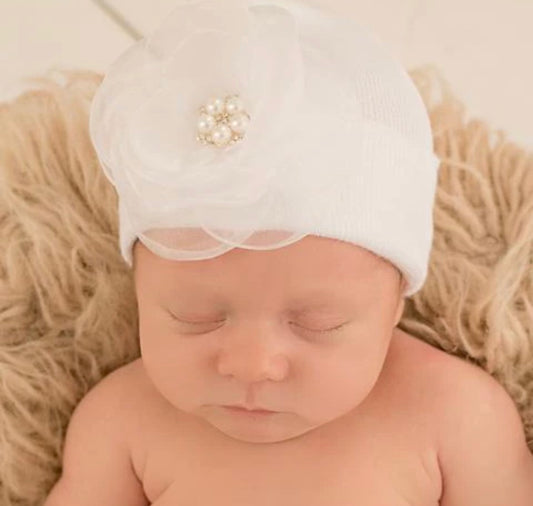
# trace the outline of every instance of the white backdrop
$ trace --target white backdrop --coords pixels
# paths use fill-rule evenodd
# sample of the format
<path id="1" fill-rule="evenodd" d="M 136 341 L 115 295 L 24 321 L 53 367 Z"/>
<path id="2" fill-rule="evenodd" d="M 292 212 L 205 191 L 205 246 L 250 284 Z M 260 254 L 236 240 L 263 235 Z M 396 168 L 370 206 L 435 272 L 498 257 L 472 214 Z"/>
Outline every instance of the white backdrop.
<path id="1" fill-rule="evenodd" d="M 513 140 L 533 149 L 533 0 L 306 0 L 314 4 L 326 5 L 329 9 L 350 16 L 374 30 L 389 46 L 407 68 L 428 62 L 440 67 L 460 98 L 466 103 L 469 114 L 487 120 L 492 126 L 505 130 Z M 43 71 L 51 66 L 81 67 L 103 72 L 108 64 L 134 40 L 128 26 L 141 35 L 153 28 L 174 5 L 174 0 L 0 0 L 0 99 L 9 98 L 20 91 L 19 76 Z M 122 20 L 122 24 L 102 7 L 101 3 L 108 4 Z"/>

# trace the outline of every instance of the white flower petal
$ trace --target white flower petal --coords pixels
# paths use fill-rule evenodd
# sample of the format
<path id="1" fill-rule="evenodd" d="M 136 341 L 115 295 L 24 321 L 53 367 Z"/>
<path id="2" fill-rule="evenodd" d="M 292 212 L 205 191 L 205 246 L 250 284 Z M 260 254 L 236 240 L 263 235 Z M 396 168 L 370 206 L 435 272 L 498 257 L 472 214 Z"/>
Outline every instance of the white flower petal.
<path id="1" fill-rule="evenodd" d="M 203 34 L 210 31 L 217 31 L 239 37 L 247 34 L 249 22 L 248 4 L 247 0 L 192 0 L 179 2 L 177 6 L 171 10 L 156 31 L 146 38 L 146 49 L 162 59 L 165 59 L 175 51 L 180 49 L 181 45 L 191 36 L 195 34 Z"/>
<path id="2" fill-rule="evenodd" d="M 216 208 L 238 213 L 250 208 L 250 226 L 273 209 L 272 185 L 294 161 L 294 151 L 285 138 L 297 137 L 306 91 L 304 67 L 296 23 L 289 11 L 273 6 L 248 6 L 247 0 L 206 0 L 181 2 L 158 31 L 129 50 L 112 68 L 95 98 L 94 110 L 98 127 L 94 130 L 100 157 L 117 187 L 130 216 L 136 223 L 162 223 L 171 216 L 198 218 L 199 211 Z M 234 93 L 239 95 L 250 118 L 250 123 L 243 140 L 226 148 L 206 147 L 196 140 L 199 109 L 210 98 Z"/>
<path id="3" fill-rule="evenodd" d="M 250 96 L 253 125 L 250 130 L 249 138 L 256 135 L 269 142 L 274 142 L 274 138 L 283 135 L 285 125 L 294 120 L 294 112 L 304 98 L 305 88 L 305 72 L 296 23 L 292 15 L 286 10 L 270 5 L 253 7 L 253 29 L 251 33 L 251 46 L 253 50 L 253 64 L 250 71 L 248 92 Z"/>

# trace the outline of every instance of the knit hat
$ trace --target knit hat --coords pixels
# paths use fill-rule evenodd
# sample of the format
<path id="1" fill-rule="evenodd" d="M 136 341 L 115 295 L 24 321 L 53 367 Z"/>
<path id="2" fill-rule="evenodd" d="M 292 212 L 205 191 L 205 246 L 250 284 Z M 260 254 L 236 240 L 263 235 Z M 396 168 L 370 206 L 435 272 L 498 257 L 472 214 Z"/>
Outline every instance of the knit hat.
<path id="1" fill-rule="evenodd" d="M 90 114 L 90 135 L 105 174 L 116 188 L 119 202 L 120 247 L 123 258 L 132 266 L 132 248 L 136 239 L 162 258 L 185 261 L 213 258 L 235 247 L 258 250 L 280 248 L 310 235 L 333 238 L 358 245 L 393 263 L 407 280 L 406 296 L 418 291 L 426 278 L 433 233 L 433 207 L 440 159 L 434 154 L 430 121 L 422 99 L 405 69 L 373 34 L 355 22 L 296 0 L 181 0 L 154 32 L 131 46 L 110 65 L 94 97 Z"/>

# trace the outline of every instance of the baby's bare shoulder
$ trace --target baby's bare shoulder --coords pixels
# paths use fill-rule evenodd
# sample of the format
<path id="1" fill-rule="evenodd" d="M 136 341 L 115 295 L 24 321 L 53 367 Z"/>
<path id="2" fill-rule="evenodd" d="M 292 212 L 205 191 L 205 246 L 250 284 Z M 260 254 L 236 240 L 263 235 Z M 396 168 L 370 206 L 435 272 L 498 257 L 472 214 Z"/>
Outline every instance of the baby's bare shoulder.
<path id="1" fill-rule="evenodd" d="M 448 434 L 479 415 L 481 409 L 505 409 L 512 414 L 517 412 L 516 405 L 502 384 L 481 367 L 468 360 L 444 351 L 402 331 L 400 351 L 398 355 L 398 370 L 403 371 L 405 378 L 405 392 L 414 392 L 414 398 L 424 405 L 425 412 L 430 413 L 436 429 L 436 437 L 441 440 L 448 440 Z"/>
<path id="2" fill-rule="evenodd" d="M 423 396 L 424 401 L 429 403 L 432 408 L 443 407 L 449 408 L 453 406 L 459 409 L 463 407 L 463 403 L 473 401 L 476 395 L 482 395 L 485 391 L 497 390 L 504 391 L 503 386 L 486 371 L 474 363 L 468 360 L 444 351 L 416 337 L 398 329 L 396 375 L 402 374 L 407 387 L 417 392 L 417 396 Z"/>
<path id="3" fill-rule="evenodd" d="M 143 389 L 142 377 L 138 372 L 138 360 L 134 361 L 119 367 L 110 372 L 99 381 L 91 390 L 90 394 L 105 399 L 109 406 L 109 411 L 112 418 L 123 433 L 124 437 L 129 439 L 134 436 L 134 423 L 139 413 L 138 407 L 144 396 Z"/>
<path id="4" fill-rule="evenodd" d="M 503 385 L 478 365 L 456 356 L 444 352 L 421 341 L 403 338 L 405 355 L 401 361 L 417 372 L 411 376 L 410 386 L 412 391 L 419 384 L 420 397 L 424 399 L 425 412 L 430 413 L 435 430 L 435 440 L 441 477 L 444 486 L 440 503 L 444 506 L 459 504 L 479 504 L 479 498 L 483 497 L 483 504 L 498 504 L 529 505 L 533 496 L 533 458 L 526 442 L 523 423 L 516 404 Z"/>
<path id="5" fill-rule="evenodd" d="M 138 359 L 124 365 L 118 367 L 110 372 L 99 381 L 92 389 L 98 390 L 112 398 L 114 397 L 117 401 L 115 407 L 119 411 L 129 411 L 134 408 L 139 397 L 142 393 L 142 376 L 139 374 L 140 360 Z"/>
<path id="6" fill-rule="evenodd" d="M 116 381 L 120 381 L 126 386 L 131 388 L 135 387 L 135 390 L 137 390 L 141 387 L 143 382 L 142 367 L 142 363 L 140 358 L 138 358 L 120 367 L 111 373 L 117 375 Z"/>
<path id="7" fill-rule="evenodd" d="M 155 409 L 158 409 L 162 403 L 162 398 L 149 379 L 145 371 L 141 357 L 114 371 L 112 374 L 117 374 L 116 382 L 121 384 L 121 388 L 128 393 L 129 405 L 131 409 L 128 414 L 129 422 L 132 426 L 137 425 L 141 427 L 148 422 Z"/>

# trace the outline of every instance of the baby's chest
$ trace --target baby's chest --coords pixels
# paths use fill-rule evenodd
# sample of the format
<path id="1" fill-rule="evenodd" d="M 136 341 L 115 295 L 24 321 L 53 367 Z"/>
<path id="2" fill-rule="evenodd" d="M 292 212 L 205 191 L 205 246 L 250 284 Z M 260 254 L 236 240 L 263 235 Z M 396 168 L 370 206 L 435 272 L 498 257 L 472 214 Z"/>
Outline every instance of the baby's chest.
<path id="1" fill-rule="evenodd" d="M 431 468 L 431 455 L 418 446 L 410 446 L 398 433 L 396 443 L 378 432 L 359 444 L 351 446 L 353 450 L 344 455 L 326 454 L 303 458 L 303 454 L 280 454 L 279 459 L 246 458 L 230 453 L 223 457 L 217 450 L 186 444 L 177 446 L 169 445 L 167 441 L 153 441 L 151 448 L 146 448 L 143 486 L 146 494 L 153 506 L 206 506 L 215 503 L 219 506 L 384 506 L 438 506 L 438 494 Z"/>
<path id="2" fill-rule="evenodd" d="M 437 506 L 438 502 L 424 484 L 413 478 L 399 482 L 384 470 L 360 473 L 356 470 L 336 476 L 335 479 L 320 479 L 312 475 L 307 480 L 291 479 L 291 475 L 282 476 L 274 470 L 262 470 L 270 476 L 254 480 L 244 479 L 237 474 L 212 473 L 205 470 L 194 474 L 190 473 L 183 476 L 174 476 L 166 486 L 156 493 L 151 505 L 158 506 L 204 505 L 233 506 L 237 505 L 256 506 L 393 506 Z"/>

